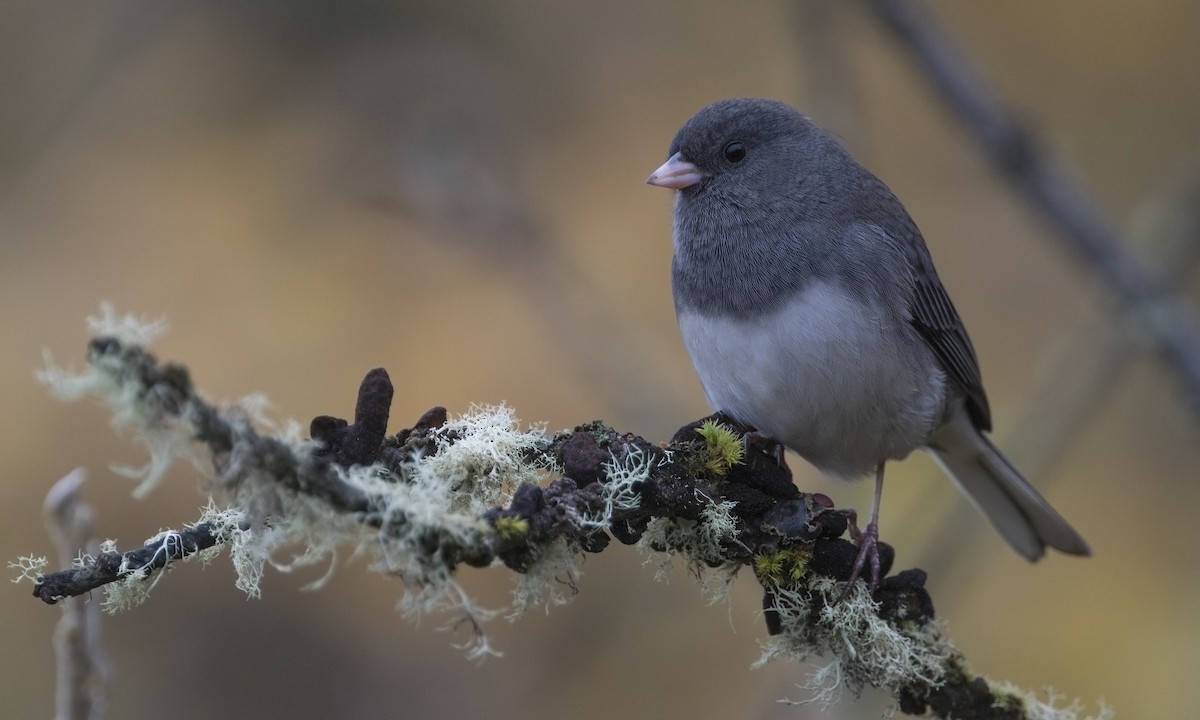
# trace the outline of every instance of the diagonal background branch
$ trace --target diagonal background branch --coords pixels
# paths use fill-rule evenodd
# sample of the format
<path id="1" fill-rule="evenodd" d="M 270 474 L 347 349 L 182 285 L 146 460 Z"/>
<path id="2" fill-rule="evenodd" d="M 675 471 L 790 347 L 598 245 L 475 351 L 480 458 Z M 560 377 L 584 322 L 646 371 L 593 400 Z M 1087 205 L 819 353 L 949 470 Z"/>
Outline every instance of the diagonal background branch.
<path id="1" fill-rule="evenodd" d="M 899 42 L 952 113 L 959 119 L 1000 175 L 1055 226 L 1066 248 L 1089 268 L 1112 294 L 1134 337 L 1143 338 L 1156 349 L 1182 385 L 1194 413 L 1200 414 L 1200 329 L 1190 308 L 1170 292 L 1161 279 L 1144 267 L 1087 195 L 1070 180 L 1068 174 L 1042 148 L 1042 144 L 1014 113 L 1006 108 L 973 69 L 969 58 L 961 52 L 928 12 L 911 0 L 862 0 L 863 5 Z"/>

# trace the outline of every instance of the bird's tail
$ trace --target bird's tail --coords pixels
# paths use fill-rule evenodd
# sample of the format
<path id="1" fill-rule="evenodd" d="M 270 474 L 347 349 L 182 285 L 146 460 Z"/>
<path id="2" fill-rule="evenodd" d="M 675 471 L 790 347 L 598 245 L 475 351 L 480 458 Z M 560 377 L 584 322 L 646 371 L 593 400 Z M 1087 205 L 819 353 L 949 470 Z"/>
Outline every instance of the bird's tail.
<path id="1" fill-rule="evenodd" d="M 1047 545 L 1067 554 L 1090 555 L 1089 545 L 972 423 L 966 412 L 959 410 L 951 420 L 936 431 L 930 440 L 929 449 L 940 464 L 974 505 L 1016 551 L 1031 561 L 1040 559 Z"/>

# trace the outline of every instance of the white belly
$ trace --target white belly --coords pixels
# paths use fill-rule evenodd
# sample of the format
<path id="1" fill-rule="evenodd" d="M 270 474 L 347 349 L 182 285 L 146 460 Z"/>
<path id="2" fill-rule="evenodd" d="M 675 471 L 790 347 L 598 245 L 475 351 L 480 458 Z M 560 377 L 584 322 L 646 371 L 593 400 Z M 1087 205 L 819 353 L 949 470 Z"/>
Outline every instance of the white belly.
<path id="1" fill-rule="evenodd" d="M 712 405 L 791 448 L 820 469 L 842 477 L 869 474 L 883 460 L 902 458 L 924 443 L 943 418 L 946 405 L 946 378 L 932 353 L 908 323 L 898 323 L 830 284 L 816 283 L 773 315 L 755 320 L 705 316 L 683 308 L 678 319 L 685 342 Z"/>

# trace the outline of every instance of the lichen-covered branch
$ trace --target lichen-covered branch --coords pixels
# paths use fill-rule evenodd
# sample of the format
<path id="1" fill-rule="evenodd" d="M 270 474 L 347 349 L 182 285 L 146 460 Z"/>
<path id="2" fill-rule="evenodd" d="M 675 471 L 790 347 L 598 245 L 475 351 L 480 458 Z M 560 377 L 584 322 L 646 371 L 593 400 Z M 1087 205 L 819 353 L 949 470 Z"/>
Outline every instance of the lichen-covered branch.
<path id="1" fill-rule="evenodd" d="M 101 551 L 93 555 L 82 555 L 78 564 L 66 570 L 42 575 L 35 584 L 34 595 L 48 604 L 54 604 L 66 598 L 79 596 L 106 585 L 129 578 L 147 579 L 153 572 L 167 567 L 175 561 L 186 559 L 202 551 L 222 543 L 212 523 L 200 523 L 195 526 L 177 531 L 168 531 L 148 540 L 142 547 L 124 552 Z"/>
<path id="2" fill-rule="evenodd" d="M 612 540 L 684 559 L 697 575 L 749 566 L 764 589 L 764 609 L 771 640 L 763 659 L 832 656 L 833 662 L 811 680 L 817 697 L 826 701 L 869 685 L 887 689 L 904 712 L 975 718 L 1076 717 L 1046 714 L 1047 706 L 1011 690 L 999 690 L 971 672 L 936 623 L 923 572 L 913 569 L 885 579 L 873 594 L 860 583 L 842 599 L 856 548 L 844 538 L 849 516 L 824 496 L 800 492 L 771 450 L 743 440 L 747 429 L 720 415 L 683 426 L 667 444 L 654 444 L 596 421 L 553 435 L 519 426 L 508 408 L 478 408 L 454 418 L 438 407 L 393 436 L 386 433 L 393 388 L 385 370 L 371 370 L 360 386 L 353 423 L 328 415 L 313 420 L 308 439 L 294 430 L 265 435 L 256 429 L 253 404 L 218 409 L 198 395 L 184 366 L 161 363 L 138 343 L 106 333 L 89 343 L 89 369 L 76 375 L 50 366 L 42 377 L 64 397 L 101 396 L 113 405 L 115 423 L 135 428 L 154 460 L 142 474 L 141 492 L 160 480 L 172 457 L 207 458 L 213 499 L 191 526 L 159 533 L 140 548 L 118 553 L 112 542 L 60 572 L 45 573 L 27 557 L 19 567 L 35 581 L 34 595 L 49 603 L 104 587 L 110 610 L 135 605 L 176 561 L 229 549 L 242 589 L 255 596 L 264 567 L 283 549 L 304 549 L 293 565 L 329 561 L 338 547 L 349 546 L 371 558 L 373 568 L 404 580 L 406 611 L 456 611 L 474 631 L 470 654 L 490 652 L 481 624 L 490 614 L 474 605 L 454 579 L 460 567 L 502 563 L 515 572 L 514 610 L 564 601 L 563 584 L 574 588 L 581 554 L 602 552 Z M 895 553 L 883 547 L 884 575 Z"/>

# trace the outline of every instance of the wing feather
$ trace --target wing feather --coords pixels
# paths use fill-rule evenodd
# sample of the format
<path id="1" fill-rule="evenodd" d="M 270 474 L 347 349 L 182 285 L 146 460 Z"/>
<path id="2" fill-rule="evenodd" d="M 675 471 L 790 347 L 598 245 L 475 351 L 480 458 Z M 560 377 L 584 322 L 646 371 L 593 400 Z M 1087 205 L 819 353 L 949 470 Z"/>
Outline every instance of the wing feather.
<path id="1" fill-rule="evenodd" d="M 964 394 L 969 415 L 978 429 L 991 431 L 990 408 L 983 388 L 977 357 L 964 325 L 938 276 L 920 231 L 903 206 L 883 182 L 871 176 L 865 197 L 868 201 L 863 220 L 879 227 L 887 234 L 897 239 L 907 256 L 915 287 L 909 307 L 909 321 L 925 340 L 950 377 Z"/>

